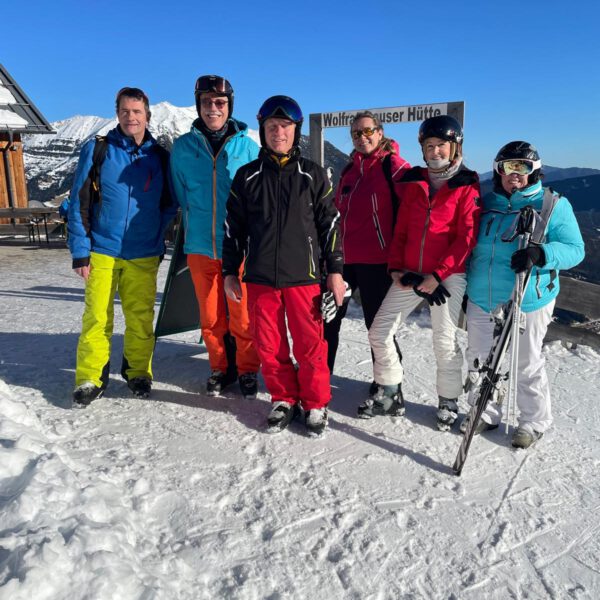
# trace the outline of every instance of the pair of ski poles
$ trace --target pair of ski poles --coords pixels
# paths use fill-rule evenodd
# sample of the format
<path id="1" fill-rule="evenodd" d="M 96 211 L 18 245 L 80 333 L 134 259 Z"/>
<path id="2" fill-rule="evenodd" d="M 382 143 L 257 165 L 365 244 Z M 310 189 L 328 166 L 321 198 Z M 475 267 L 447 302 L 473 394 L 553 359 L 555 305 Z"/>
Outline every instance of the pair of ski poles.
<path id="1" fill-rule="evenodd" d="M 504 318 L 500 320 L 494 333 L 494 339 L 485 363 L 480 367 L 479 388 L 476 401 L 469 413 L 467 426 L 452 469 L 456 475 L 460 475 L 479 421 L 488 404 L 499 391 L 501 379 L 501 367 L 510 343 L 511 353 L 509 364 L 509 379 L 507 432 L 512 409 L 514 419 L 518 370 L 518 342 L 520 333 L 521 307 L 524 292 L 531 276 L 532 264 L 528 264 L 526 270 L 516 274 L 513 292 L 504 312 Z M 519 249 L 527 248 L 534 231 L 537 214 L 531 205 L 522 208 L 511 226 L 500 239 L 505 242 L 511 242 L 520 236 Z"/>

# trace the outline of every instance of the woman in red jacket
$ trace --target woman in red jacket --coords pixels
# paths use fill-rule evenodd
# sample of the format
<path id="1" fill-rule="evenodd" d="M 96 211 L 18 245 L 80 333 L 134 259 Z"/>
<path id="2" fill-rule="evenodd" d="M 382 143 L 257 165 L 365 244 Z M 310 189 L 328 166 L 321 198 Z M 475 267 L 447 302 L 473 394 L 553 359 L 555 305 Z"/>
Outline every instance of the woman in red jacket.
<path id="1" fill-rule="evenodd" d="M 381 305 L 369 332 L 369 339 L 375 357 L 374 374 L 379 386 L 377 392 L 359 406 L 358 416 L 364 418 L 380 415 L 404 415 L 404 403 L 401 387 L 403 372 L 394 344 L 394 336 L 401 323 L 425 297 L 430 304 L 434 351 L 437 368 L 436 388 L 439 399 L 438 428 L 448 430 L 457 417 L 457 399 L 462 391 L 462 353 L 456 341 L 456 329 L 466 285 L 465 264 L 476 242 L 479 216 L 479 183 L 477 174 L 464 166 L 462 156 L 463 133 L 460 124 L 452 117 L 443 115 L 424 120 L 419 131 L 419 140 L 427 167 L 416 167 L 406 172 L 402 179 L 402 200 L 388 260 L 388 268 L 394 282 Z"/>
<path id="2" fill-rule="evenodd" d="M 344 256 L 344 278 L 352 290 L 359 289 L 366 328 L 369 329 L 392 281 L 387 269 L 388 251 L 392 240 L 394 221 L 398 207 L 398 199 L 394 187 L 410 164 L 400 156 L 398 143 L 385 137 L 383 127 L 377 117 L 368 111 L 356 114 L 350 130 L 354 147 L 350 162 L 342 172 L 336 193 L 336 205 L 340 213 L 340 227 Z M 325 325 L 325 338 L 328 343 L 328 366 L 332 373 L 338 346 L 341 322 L 346 313 L 348 301 L 347 299 L 334 319 Z M 373 391 L 377 385 L 372 384 Z"/>

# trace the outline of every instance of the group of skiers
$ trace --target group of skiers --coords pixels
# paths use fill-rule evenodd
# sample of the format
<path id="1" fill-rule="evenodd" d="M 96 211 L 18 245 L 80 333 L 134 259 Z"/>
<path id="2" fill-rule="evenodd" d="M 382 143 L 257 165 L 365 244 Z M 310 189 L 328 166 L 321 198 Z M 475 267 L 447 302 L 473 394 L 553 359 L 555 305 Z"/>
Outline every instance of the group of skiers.
<path id="1" fill-rule="evenodd" d="M 320 435 L 327 426 L 330 386 L 341 325 L 352 289 L 359 292 L 373 358 L 373 380 L 357 415 L 362 418 L 404 414 L 402 353 L 394 337 L 399 325 L 425 299 L 430 306 L 438 399 L 437 424 L 441 430 L 449 430 L 458 417 L 458 400 L 463 390 L 463 356 L 456 337 L 460 317 L 467 302 L 469 380 L 475 383 L 494 338 L 492 312 L 511 298 L 517 272 L 533 268 L 523 301 L 524 331 L 520 338 L 518 390 L 519 424 L 512 438 L 513 446 L 527 448 L 551 426 L 550 393 L 542 353 L 542 343 L 559 289 L 558 270 L 572 267 L 583 259 L 583 241 L 569 201 L 542 190 L 540 157 L 533 145 L 519 141 L 506 144 L 494 159 L 494 191 L 481 199 L 478 176 L 463 164 L 463 129 L 453 117 L 442 115 L 423 121 L 418 138 L 426 167 L 412 167 L 400 156 L 398 143 L 386 137 L 380 120 L 369 111 L 356 114 L 350 129 L 354 150 L 334 194 L 325 170 L 300 155 L 299 145 L 303 114 L 298 104 L 289 96 L 273 96 L 264 102 L 258 113 L 261 148 L 248 135 L 247 125 L 233 118 L 234 90 L 225 78 L 209 74 L 196 80 L 195 97 L 198 115 L 189 132 L 175 141 L 169 162 L 147 129 L 150 114 L 148 98 L 140 88 L 123 88 L 115 99 L 119 125 L 104 138 L 84 145 L 70 196 L 68 227 L 74 270 L 86 280 L 85 309 L 78 348 L 74 402 L 85 405 L 102 395 L 108 382 L 114 295 L 119 291 L 126 323 L 121 373 L 135 396 L 148 397 L 152 386 L 153 316 L 157 272 L 166 228 L 180 206 L 187 258 L 200 310 L 200 324 L 211 367 L 205 393 L 216 396 L 237 379 L 244 397 L 256 397 L 259 369 L 273 404 L 266 423 L 270 431 L 280 431 L 301 413 L 310 435 Z M 501 240 L 521 208 L 529 204 L 548 219 L 540 237 L 521 249 L 517 235 L 509 242 Z M 502 414 L 500 394 L 487 406 L 476 433 L 497 427 Z M 553 211 L 543 211 L 546 197 L 553 197 Z M 476 401 L 476 384 L 469 395 L 470 404 Z"/>

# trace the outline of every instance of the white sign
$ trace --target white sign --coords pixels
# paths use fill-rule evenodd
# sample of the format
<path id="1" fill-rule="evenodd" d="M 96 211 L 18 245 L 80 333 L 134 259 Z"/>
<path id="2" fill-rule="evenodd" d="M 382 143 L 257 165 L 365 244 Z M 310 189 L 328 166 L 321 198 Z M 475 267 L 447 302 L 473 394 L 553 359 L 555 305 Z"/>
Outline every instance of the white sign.
<path id="1" fill-rule="evenodd" d="M 439 104 L 430 104 L 384 108 L 366 109 L 378 117 L 382 124 L 388 124 L 412 122 L 419 122 L 432 117 L 442 115 L 448 114 L 448 103 L 441 103 Z M 321 113 L 321 128 L 340 127 L 346 127 L 350 126 L 356 114 L 365 110 L 355 110 L 353 111 L 345 111 L 326 113 Z"/>

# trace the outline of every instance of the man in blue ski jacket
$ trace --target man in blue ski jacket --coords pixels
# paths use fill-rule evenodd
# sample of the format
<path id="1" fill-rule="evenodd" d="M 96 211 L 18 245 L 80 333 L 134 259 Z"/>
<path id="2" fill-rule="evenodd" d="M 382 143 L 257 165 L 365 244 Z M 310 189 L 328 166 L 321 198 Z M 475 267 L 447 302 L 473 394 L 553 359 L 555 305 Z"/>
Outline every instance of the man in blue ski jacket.
<path id="1" fill-rule="evenodd" d="M 106 137 L 88 141 L 82 149 L 70 196 L 68 218 L 68 239 L 75 272 L 85 280 L 85 306 L 82 329 L 77 350 L 76 385 L 73 395 L 74 402 L 85 405 L 102 395 L 108 383 L 110 350 L 114 316 L 114 297 L 118 290 L 126 324 L 121 373 L 135 397 L 146 397 L 150 394 L 152 379 L 151 363 L 154 344 L 153 323 L 157 275 L 160 258 L 164 253 L 164 234 L 177 209 L 169 192 L 168 175 L 168 153 L 156 142 L 147 129 L 150 116 L 149 101 L 145 93 L 138 88 L 125 87 L 116 96 L 117 127 L 108 132 Z"/>

